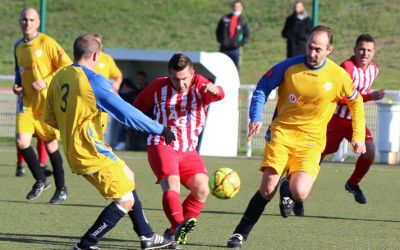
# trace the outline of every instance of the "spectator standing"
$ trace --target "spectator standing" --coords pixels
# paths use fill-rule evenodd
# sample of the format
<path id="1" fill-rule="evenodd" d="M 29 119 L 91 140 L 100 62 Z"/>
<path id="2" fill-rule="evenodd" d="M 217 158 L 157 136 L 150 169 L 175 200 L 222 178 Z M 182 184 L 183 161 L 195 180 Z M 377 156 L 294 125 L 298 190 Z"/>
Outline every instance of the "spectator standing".
<path id="1" fill-rule="evenodd" d="M 307 34 L 312 28 L 312 21 L 304 7 L 303 3 L 300 1 L 296 1 L 293 6 L 293 12 L 286 20 L 285 25 L 282 31 L 282 36 L 287 39 L 287 58 L 292 57 L 298 55 L 305 54 L 306 50 L 307 38 L 308 38 Z"/>
<path id="2" fill-rule="evenodd" d="M 220 45 L 220 51 L 230 57 L 234 63 L 239 72 L 240 68 L 240 48 L 249 41 L 250 37 L 250 32 L 247 21 L 241 14 L 244 8 L 243 2 L 239 0 L 235 0 L 232 4 L 232 12 L 229 14 L 222 17 L 219 22 L 216 30 L 216 34 L 217 40 Z"/>

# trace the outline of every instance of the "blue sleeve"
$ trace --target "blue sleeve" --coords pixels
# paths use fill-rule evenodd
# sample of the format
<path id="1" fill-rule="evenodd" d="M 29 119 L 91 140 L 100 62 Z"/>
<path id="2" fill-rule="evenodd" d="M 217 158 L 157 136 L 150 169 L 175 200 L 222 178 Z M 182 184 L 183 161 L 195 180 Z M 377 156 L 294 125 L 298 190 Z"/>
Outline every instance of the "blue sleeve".
<path id="1" fill-rule="evenodd" d="M 251 121 L 256 122 L 262 122 L 263 118 L 264 106 L 266 102 L 271 91 L 277 87 L 283 82 L 285 73 L 288 68 L 295 64 L 304 63 L 305 57 L 303 56 L 298 56 L 283 61 L 272 67 L 268 72 L 263 75 L 257 84 L 256 88 L 253 93 L 249 110 L 249 117 Z"/>
<path id="2" fill-rule="evenodd" d="M 14 46 L 14 50 L 15 66 L 15 78 L 14 83 L 17 84 L 22 85 L 22 83 L 19 67 L 17 58 L 16 53 L 16 49 L 18 45 L 22 40 L 19 40 Z"/>
<path id="3" fill-rule="evenodd" d="M 91 77 L 87 74 L 91 85 L 95 95 L 97 105 L 100 109 L 105 111 L 117 120 L 127 126 L 139 131 L 160 135 L 163 131 L 164 127 L 156 121 L 151 119 L 130 104 L 126 102 L 116 93 L 113 90 L 105 78 L 92 72 L 91 73 Z M 89 70 L 83 69 L 87 72 Z"/>

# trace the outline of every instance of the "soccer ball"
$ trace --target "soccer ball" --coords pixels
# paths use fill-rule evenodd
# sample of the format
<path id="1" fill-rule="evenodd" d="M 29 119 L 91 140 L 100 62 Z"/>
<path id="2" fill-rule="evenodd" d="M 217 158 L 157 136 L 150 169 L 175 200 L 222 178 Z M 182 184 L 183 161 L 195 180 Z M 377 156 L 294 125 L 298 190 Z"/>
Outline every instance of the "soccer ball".
<path id="1" fill-rule="evenodd" d="M 223 167 L 225 168 L 222 168 L 218 169 L 210 176 L 209 181 L 209 186 L 212 194 L 216 197 L 220 199 L 229 199 L 234 197 L 238 192 L 240 188 L 240 180 L 239 176 L 236 171 L 232 169 Z"/>

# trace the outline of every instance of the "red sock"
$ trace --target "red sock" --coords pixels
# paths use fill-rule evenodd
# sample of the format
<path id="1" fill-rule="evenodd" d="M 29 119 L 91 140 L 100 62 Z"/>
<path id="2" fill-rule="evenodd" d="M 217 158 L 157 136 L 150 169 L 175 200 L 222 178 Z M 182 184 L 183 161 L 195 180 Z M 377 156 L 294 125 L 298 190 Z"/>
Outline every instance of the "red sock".
<path id="1" fill-rule="evenodd" d="M 46 165 L 48 156 L 47 153 L 44 141 L 42 139 L 38 139 L 37 142 L 37 147 L 38 157 L 41 165 Z"/>
<path id="2" fill-rule="evenodd" d="M 369 160 L 362 156 L 360 156 L 357 161 L 356 164 L 354 171 L 350 178 L 349 177 L 348 183 L 350 186 L 354 186 L 358 185 L 361 180 L 365 175 L 368 171 L 370 167 L 373 163 L 373 160 Z"/>
<path id="3" fill-rule="evenodd" d="M 193 217 L 198 218 L 203 208 L 205 203 L 198 200 L 191 194 L 189 194 L 185 200 L 182 205 L 183 209 L 184 217 L 186 219 L 190 217 Z"/>
<path id="4" fill-rule="evenodd" d="M 24 158 L 20 151 L 19 151 L 17 147 L 17 164 L 22 165 L 24 162 Z"/>
<path id="5" fill-rule="evenodd" d="M 182 205 L 181 206 L 179 195 L 180 194 L 175 191 L 171 190 L 167 190 L 167 191 L 163 193 L 163 209 L 165 213 L 171 224 L 171 227 L 169 231 L 172 232 L 176 227 L 178 225 L 184 221 Z"/>

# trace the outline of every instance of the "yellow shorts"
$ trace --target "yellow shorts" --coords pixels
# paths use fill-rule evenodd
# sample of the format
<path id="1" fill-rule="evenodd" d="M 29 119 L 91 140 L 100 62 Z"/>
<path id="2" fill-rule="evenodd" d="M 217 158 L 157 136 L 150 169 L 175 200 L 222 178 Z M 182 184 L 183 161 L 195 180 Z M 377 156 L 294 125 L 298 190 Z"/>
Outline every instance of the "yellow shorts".
<path id="1" fill-rule="evenodd" d="M 38 117 L 34 117 L 34 115 L 30 112 L 20 112 L 22 113 L 17 113 L 16 122 L 16 133 L 19 134 L 33 134 L 37 135 L 37 137 L 44 140 L 45 141 L 49 141 L 57 139 L 59 139 L 60 135 L 58 130 L 46 124 L 43 119 L 43 116 Z"/>
<path id="2" fill-rule="evenodd" d="M 120 198 L 124 195 L 134 190 L 136 184 L 129 178 L 128 173 L 124 170 L 125 166 L 117 164 L 111 166 L 104 168 L 97 172 L 93 174 L 89 175 L 84 175 L 85 178 L 100 192 L 103 197 L 107 199 L 111 199 L 115 200 Z"/>
<path id="3" fill-rule="evenodd" d="M 107 130 L 108 120 L 108 114 L 105 112 L 101 112 L 101 123 L 103 136 L 105 134 Z"/>
<path id="4" fill-rule="evenodd" d="M 295 172 L 305 172 L 311 175 L 314 180 L 317 178 L 320 168 L 319 164 L 321 156 L 321 150 L 317 148 L 309 147 L 296 148 L 281 144 L 281 143 L 272 140 L 265 144 L 265 150 L 263 159 L 261 165 L 260 169 L 262 172 L 264 168 L 268 167 L 272 167 L 276 171 L 279 176 L 283 175 L 286 171 L 288 176 Z"/>

